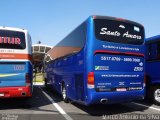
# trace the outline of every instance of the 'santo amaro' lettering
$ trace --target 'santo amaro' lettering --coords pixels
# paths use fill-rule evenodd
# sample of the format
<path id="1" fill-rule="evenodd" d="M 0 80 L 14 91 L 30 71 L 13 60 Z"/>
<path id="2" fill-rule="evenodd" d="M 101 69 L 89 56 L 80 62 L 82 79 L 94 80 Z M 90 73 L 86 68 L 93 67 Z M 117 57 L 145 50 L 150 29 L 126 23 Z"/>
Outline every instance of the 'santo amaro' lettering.
<path id="1" fill-rule="evenodd" d="M 114 36 L 120 36 L 121 35 L 120 32 L 116 31 L 108 31 L 107 28 L 101 28 L 101 30 L 100 34 L 105 35 L 103 34 Z"/>
<path id="2" fill-rule="evenodd" d="M 116 20 L 111 20 L 99 19 L 95 19 L 94 21 L 95 25 L 94 30 L 95 28 L 95 36 L 97 40 L 105 41 L 107 42 L 111 42 L 127 44 L 134 44 L 139 45 L 143 43 L 144 41 L 144 27 L 139 24 L 135 24 L 131 22 L 128 22 Z"/>

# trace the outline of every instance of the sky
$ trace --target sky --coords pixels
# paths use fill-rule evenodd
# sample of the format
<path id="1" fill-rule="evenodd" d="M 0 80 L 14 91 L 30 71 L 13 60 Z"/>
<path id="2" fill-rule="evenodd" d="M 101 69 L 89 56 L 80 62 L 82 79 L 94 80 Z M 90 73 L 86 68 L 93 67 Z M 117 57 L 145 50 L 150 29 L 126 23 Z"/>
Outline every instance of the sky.
<path id="1" fill-rule="evenodd" d="M 142 24 L 145 28 L 145 33 L 147 38 L 153 36 L 160 34 L 160 0 L 0 0 L 0 26 L 13 27 L 27 29 L 32 37 L 32 43 L 36 45 L 39 40 L 43 44 L 53 46 L 61 40 L 75 28 L 85 20 L 91 15 L 98 15 L 118 17 L 128 19 Z"/>

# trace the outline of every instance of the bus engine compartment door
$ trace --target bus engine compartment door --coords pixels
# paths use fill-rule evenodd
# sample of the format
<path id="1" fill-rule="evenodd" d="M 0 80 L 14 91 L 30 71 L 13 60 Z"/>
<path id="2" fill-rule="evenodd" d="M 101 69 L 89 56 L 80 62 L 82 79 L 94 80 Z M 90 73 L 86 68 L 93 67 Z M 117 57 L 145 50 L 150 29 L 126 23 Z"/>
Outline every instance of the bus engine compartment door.
<path id="1" fill-rule="evenodd" d="M 131 55 L 104 54 L 95 54 L 94 59 L 94 66 L 95 84 L 95 88 L 97 92 L 116 91 L 124 91 L 137 90 L 141 90 L 143 89 L 144 77 L 144 57 L 142 57 Z"/>

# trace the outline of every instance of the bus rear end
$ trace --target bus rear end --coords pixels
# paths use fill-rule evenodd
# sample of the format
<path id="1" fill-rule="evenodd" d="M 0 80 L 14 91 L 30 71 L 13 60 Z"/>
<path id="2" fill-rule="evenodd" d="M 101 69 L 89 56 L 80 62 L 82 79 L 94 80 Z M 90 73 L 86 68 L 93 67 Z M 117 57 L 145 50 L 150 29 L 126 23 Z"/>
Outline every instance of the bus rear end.
<path id="1" fill-rule="evenodd" d="M 25 31 L 21 31 L 13 29 L 9 29 L 1 28 L 0 31 L 0 98 L 22 97 L 31 97 L 32 95 L 32 66 L 30 60 L 29 62 L 30 56 L 28 48 L 28 44 L 26 41 L 26 37 L 27 35 Z"/>
<path id="2" fill-rule="evenodd" d="M 142 99 L 144 98 L 144 90 L 145 86 L 144 79 L 144 43 L 143 45 L 144 39 L 144 31 L 143 27 L 139 24 L 133 22 L 115 18 L 107 17 L 97 17 L 97 16 L 90 20 L 90 24 L 93 24 L 94 28 L 88 28 L 96 34 L 89 36 L 89 40 L 90 46 L 88 46 L 88 56 L 87 61 L 90 61 L 85 65 L 90 66 L 87 68 L 88 78 L 87 76 L 88 96 L 88 103 L 118 103 L 125 102 Z"/>

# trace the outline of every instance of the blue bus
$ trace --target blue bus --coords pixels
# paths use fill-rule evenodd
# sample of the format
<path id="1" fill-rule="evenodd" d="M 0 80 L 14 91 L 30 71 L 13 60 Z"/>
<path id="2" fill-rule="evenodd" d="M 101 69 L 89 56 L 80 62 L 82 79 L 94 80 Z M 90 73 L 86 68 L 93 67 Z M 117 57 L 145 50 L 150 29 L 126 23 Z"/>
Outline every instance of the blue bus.
<path id="1" fill-rule="evenodd" d="M 26 97 L 30 98 L 32 95 L 32 90 L 33 86 L 32 81 L 32 72 L 31 53 L 31 46 L 32 48 L 31 38 L 27 31 L 27 30 L 17 28 L 5 27 L 0 27 L 0 98 L 9 98 L 22 97 Z"/>
<path id="2" fill-rule="evenodd" d="M 145 61 L 144 58 L 144 40 L 145 36 L 144 33 L 144 29 L 142 25 L 138 23 L 120 18 L 109 17 L 105 16 L 91 16 L 62 40 L 56 45 L 47 53 L 50 58 L 50 61 L 46 63 L 45 67 L 46 77 L 45 84 L 50 86 L 62 95 L 64 102 L 68 102 L 68 100 L 74 101 L 82 104 L 87 105 L 102 103 L 105 104 L 126 102 L 134 100 L 144 99 L 145 91 L 144 68 Z"/>
<path id="3" fill-rule="evenodd" d="M 158 69 L 159 71 L 160 65 L 160 35 L 156 35 L 158 36 L 151 37 L 147 39 L 146 40 L 146 69 L 147 81 L 146 85 L 147 91 L 147 98 L 148 98 L 154 102 L 155 104 L 159 104 L 160 106 L 160 75 Z"/>

